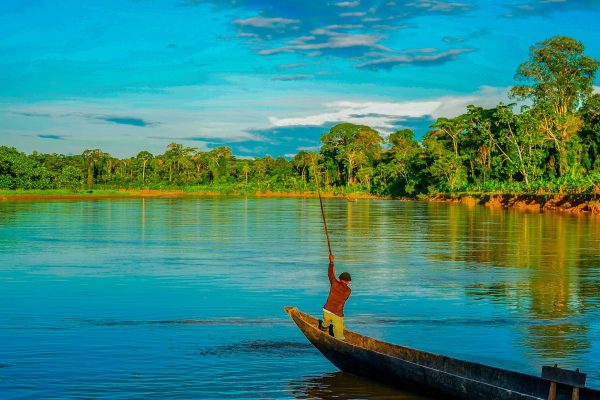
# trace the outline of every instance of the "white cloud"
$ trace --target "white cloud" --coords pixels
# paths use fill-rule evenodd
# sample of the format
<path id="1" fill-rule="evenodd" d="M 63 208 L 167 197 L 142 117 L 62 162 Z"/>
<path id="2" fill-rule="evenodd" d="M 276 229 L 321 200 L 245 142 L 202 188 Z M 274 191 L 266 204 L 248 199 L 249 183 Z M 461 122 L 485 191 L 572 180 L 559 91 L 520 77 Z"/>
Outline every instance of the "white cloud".
<path id="1" fill-rule="evenodd" d="M 326 42 L 309 43 L 297 41 L 293 44 L 277 48 L 261 50 L 258 54 L 265 55 L 269 55 L 281 53 L 289 53 L 297 51 L 317 50 L 328 49 L 337 49 L 357 47 L 368 47 L 388 51 L 391 49 L 377 43 L 386 37 L 381 35 L 359 34 L 341 34 L 328 37 Z M 306 39 L 310 40 L 311 36 Z"/>
<path id="2" fill-rule="evenodd" d="M 348 12 L 346 13 L 342 13 L 341 12 L 340 17 L 364 17 L 366 14 L 366 12 Z"/>
<path id="3" fill-rule="evenodd" d="M 434 64 L 456 59 L 460 54 L 472 52 L 475 49 L 469 48 L 453 49 L 435 54 L 430 53 L 437 51 L 437 49 L 429 48 L 424 48 L 422 49 L 413 49 L 406 52 L 419 53 L 428 53 L 430 54 L 413 55 L 412 56 L 404 55 L 382 58 L 360 64 L 357 66 L 358 68 L 377 69 L 390 69 L 397 65 L 408 64 Z"/>
<path id="4" fill-rule="evenodd" d="M 383 133 L 388 133 L 399 128 L 394 123 L 407 118 L 454 116 L 465 112 L 466 105 L 473 104 L 492 108 L 506 93 L 505 89 L 484 87 L 475 93 L 456 96 L 423 97 L 425 92 L 415 93 L 414 88 L 397 88 L 385 94 L 388 98 L 372 97 L 350 97 L 349 93 L 362 93 L 366 90 L 363 84 L 341 93 L 335 82 L 305 80 L 301 83 L 276 81 L 262 75 L 224 75 L 219 78 L 226 82 L 226 87 L 221 83 L 171 88 L 155 91 L 123 94 L 112 98 L 80 98 L 70 101 L 51 101 L 34 103 L 0 102 L 0 143 L 28 152 L 35 150 L 47 153 L 78 154 L 89 148 L 100 148 L 117 157 L 129 157 L 144 149 L 156 154 L 164 153 L 167 143 L 173 141 L 204 150 L 208 142 L 232 143 L 242 141 L 250 141 L 264 145 L 266 149 L 273 147 L 257 132 L 275 127 L 309 125 L 321 126 L 328 123 L 350 122 L 372 126 Z M 128 116 L 129 117 L 158 123 L 142 127 L 105 122 L 92 116 Z M 402 101 L 390 101 L 404 91 L 411 94 Z M 60 136 L 65 140 L 41 139 L 39 135 Z M 252 150 L 249 154 L 262 154 L 263 150 Z M 256 96 L 257 90 L 261 92 L 261 96 Z M 241 153 L 241 146 L 235 146 Z"/>
<path id="5" fill-rule="evenodd" d="M 308 65 L 308 63 L 302 62 L 301 63 L 297 63 L 283 64 L 278 66 L 277 68 L 280 69 L 290 69 L 302 67 Z"/>
<path id="6" fill-rule="evenodd" d="M 27 104 L 0 104 L 0 141 L 23 151 L 55 152 L 65 154 L 79 154 L 87 148 L 100 148 L 118 157 L 129 157 L 144 149 L 157 154 L 165 151 L 167 144 L 171 141 L 183 142 L 187 145 L 206 151 L 206 142 L 216 141 L 231 142 L 246 140 L 261 141 L 260 137 L 242 128 L 256 124 L 256 110 L 251 111 L 242 106 L 235 110 L 235 118 L 231 118 L 232 110 L 217 106 L 213 111 L 204 103 L 194 103 L 203 92 L 199 89 L 178 88 L 173 90 L 167 89 L 164 93 L 129 95 L 104 100 L 84 98 L 71 101 L 55 101 Z M 143 127 L 120 123 L 111 123 L 102 119 L 108 115 L 157 122 Z M 38 134 L 63 136 L 66 140 L 46 140 L 35 138 Z M 216 95 L 213 101 L 219 101 Z"/>
<path id="7" fill-rule="evenodd" d="M 325 124 L 347 122 L 371 126 L 383 133 L 388 133 L 398 128 L 396 122 L 411 118 L 430 117 L 434 119 L 440 117 L 453 117 L 466 112 L 467 105 L 474 104 L 484 107 L 493 107 L 501 100 L 506 99 L 507 88 L 481 87 L 478 93 L 462 96 L 446 96 L 428 100 L 395 102 L 367 101 L 340 101 L 328 103 L 322 105 L 326 112 L 297 117 L 283 118 L 270 117 L 269 121 L 274 126 L 321 126 Z"/>
<path id="8" fill-rule="evenodd" d="M 341 7 L 346 7 L 351 8 L 356 7 L 360 5 L 360 1 L 345 1 L 341 2 L 335 3 L 336 6 Z"/>
<path id="9" fill-rule="evenodd" d="M 344 29 L 348 30 L 349 29 L 359 29 L 364 28 L 364 25 L 358 24 L 340 24 L 338 25 L 330 25 L 323 28 L 318 28 L 311 31 L 311 35 L 340 35 L 342 34 L 334 30 Z"/>
<path id="10" fill-rule="evenodd" d="M 465 3 L 449 2 L 436 1 L 424 0 L 420 0 L 416 2 L 408 3 L 407 6 L 423 9 L 427 9 L 429 11 L 435 11 L 450 12 L 456 10 L 454 9 L 466 10 L 471 8 L 471 5 Z"/>
<path id="11" fill-rule="evenodd" d="M 284 27 L 291 24 L 295 24 L 301 21 L 297 19 L 277 18 L 254 17 L 250 17 L 252 18 L 234 20 L 234 23 L 241 26 L 247 26 L 257 28 L 263 28 L 272 29 Z"/>

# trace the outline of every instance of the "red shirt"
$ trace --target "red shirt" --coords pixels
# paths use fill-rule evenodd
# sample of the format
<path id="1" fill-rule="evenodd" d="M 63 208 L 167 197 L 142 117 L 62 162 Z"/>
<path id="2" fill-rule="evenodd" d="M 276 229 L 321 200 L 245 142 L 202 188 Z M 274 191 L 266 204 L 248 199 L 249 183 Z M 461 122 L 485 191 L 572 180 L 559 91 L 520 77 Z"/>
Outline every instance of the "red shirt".
<path id="1" fill-rule="evenodd" d="M 342 282 L 338 281 L 335 275 L 335 271 L 334 264 L 330 262 L 328 270 L 328 275 L 331 285 L 329 294 L 326 303 L 323 308 L 337 315 L 337 316 L 344 317 L 343 309 L 346 302 L 351 293 L 351 289 L 346 285 Z"/>

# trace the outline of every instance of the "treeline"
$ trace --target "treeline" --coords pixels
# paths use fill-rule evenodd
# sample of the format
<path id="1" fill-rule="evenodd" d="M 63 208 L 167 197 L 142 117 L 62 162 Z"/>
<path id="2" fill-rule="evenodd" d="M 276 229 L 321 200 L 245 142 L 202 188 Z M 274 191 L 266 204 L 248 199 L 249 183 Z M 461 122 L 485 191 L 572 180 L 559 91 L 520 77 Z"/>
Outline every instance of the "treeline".
<path id="1" fill-rule="evenodd" d="M 134 157 L 118 159 L 99 149 L 87 150 L 80 155 L 38 154 L 26 155 L 13 148 L 0 147 L 0 189 L 45 189 L 58 188 L 80 190 L 99 188 L 147 188 L 160 189 L 203 186 L 225 191 L 249 192 L 258 191 L 278 191 L 299 192 L 315 189 L 315 173 L 325 190 L 341 192 L 367 192 L 378 195 L 409 196 L 424 194 L 469 192 L 538 193 L 600 193 L 600 94 L 592 94 L 598 62 L 584 54 L 583 44 L 569 37 L 557 36 L 531 47 L 529 59 L 518 67 L 515 77 L 519 83 L 510 90 L 516 104 L 500 104 L 490 109 L 470 105 L 464 114 L 451 118 L 439 118 L 421 140 L 416 140 L 411 129 L 400 130 L 385 137 L 371 127 L 346 123 L 337 125 L 322 136 L 320 152 L 299 151 L 291 160 L 267 156 L 250 160 L 236 158 L 229 147 L 219 147 L 204 152 L 175 143 L 169 144 L 163 154 L 155 155 L 143 150 Z"/>

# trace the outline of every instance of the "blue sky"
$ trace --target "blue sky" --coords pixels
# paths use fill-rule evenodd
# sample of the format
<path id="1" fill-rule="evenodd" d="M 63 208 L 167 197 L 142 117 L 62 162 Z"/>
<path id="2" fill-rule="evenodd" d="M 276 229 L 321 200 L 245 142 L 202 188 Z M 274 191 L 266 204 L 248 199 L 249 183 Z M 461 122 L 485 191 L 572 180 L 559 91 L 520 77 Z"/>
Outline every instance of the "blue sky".
<path id="1" fill-rule="evenodd" d="M 321 134 L 340 121 L 367 124 L 386 134 L 403 127 L 413 128 L 420 137 L 436 117 L 462 114 L 468 104 L 492 106 L 505 97 L 518 65 L 527 59 L 529 46 L 556 35 L 569 35 L 585 43 L 587 55 L 600 59 L 600 2 L 596 0 L 438 1 L 432 0 L 276 1 L 244 0 L 3 0 L 0 5 L 0 143 L 28 152 L 79 154 L 85 149 L 100 148 L 118 157 L 132 156 L 142 149 L 161 154 L 172 140 L 202 150 L 228 144 L 239 157 L 292 155 L 303 149 L 317 149 Z"/>

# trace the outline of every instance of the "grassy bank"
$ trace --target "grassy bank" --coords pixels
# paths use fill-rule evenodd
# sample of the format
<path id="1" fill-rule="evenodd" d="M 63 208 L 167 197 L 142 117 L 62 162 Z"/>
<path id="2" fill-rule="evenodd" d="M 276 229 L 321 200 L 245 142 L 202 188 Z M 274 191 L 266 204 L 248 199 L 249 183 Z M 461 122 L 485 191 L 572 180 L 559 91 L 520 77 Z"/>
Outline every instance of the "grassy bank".
<path id="1" fill-rule="evenodd" d="M 317 197 L 318 193 L 314 191 L 295 192 L 283 191 L 237 190 L 231 187 L 195 186 L 191 187 L 160 189 L 105 189 L 83 190 L 54 189 L 44 190 L 0 190 L 0 201 L 70 199 L 91 199 L 114 198 L 179 197 L 190 196 L 240 196 L 263 197 Z M 347 193 L 341 190 L 321 192 L 322 197 L 329 198 L 346 198 L 351 199 L 377 198 L 379 197 L 366 193 L 357 192 Z"/>

